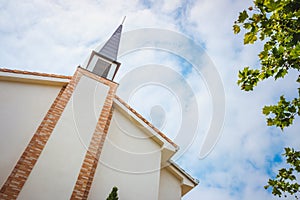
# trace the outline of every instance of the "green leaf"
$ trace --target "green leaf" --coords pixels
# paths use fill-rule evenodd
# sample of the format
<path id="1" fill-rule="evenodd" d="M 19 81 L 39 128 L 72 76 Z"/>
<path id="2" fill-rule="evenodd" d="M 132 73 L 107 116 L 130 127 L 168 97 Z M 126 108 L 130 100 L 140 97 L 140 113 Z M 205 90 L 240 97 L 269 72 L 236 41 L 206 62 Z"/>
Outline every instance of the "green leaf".
<path id="1" fill-rule="evenodd" d="M 244 44 L 252 44 L 257 40 L 257 36 L 252 32 L 249 32 L 245 34 L 244 39 Z"/>
<path id="2" fill-rule="evenodd" d="M 261 17 L 259 14 L 253 14 L 252 18 L 255 23 L 258 23 L 260 21 Z"/>
<path id="3" fill-rule="evenodd" d="M 280 2 L 279 1 L 275 1 L 271 0 L 272 1 L 267 1 L 266 4 L 265 4 L 268 9 L 269 12 L 275 11 L 275 10 L 280 8 Z"/>
<path id="4" fill-rule="evenodd" d="M 243 23 L 248 17 L 247 11 L 245 9 L 244 11 L 239 13 L 238 21 L 239 23 Z"/>
<path id="5" fill-rule="evenodd" d="M 261 60 L 266 59 L 268 56 L 268 52 L 269 51 L 265 50 L 261 52 L 260 51 L 259 57 Z"/>
<path id="6" fill-rule="evenodd" d="M 282 78 L 288 73 L 286 69 L 282 68 L 280 69 L 279 69 L 275 76 L 275 80 L 279 78 Z"/>
<path id="7" fill-rule="evenodd" d="M 237 25 L 233 25 L 233 28 L 234 34 L 238 34 L 240 31 L 240 27 Z"/>
<path id="8" fill-rule="evenodd" d="M 266 106 L 264 107 L 262 112 L 264 113 L 262 114 L 269 115 L 271 111 L 272 110 L 270 106 Z"/>
<path id="9" fill-rule="evenodd" d="M 265 42 L 264 49 L 265 51 L 269 51 L 272 47 L 273 46 L 269 43 L 271 42 L 267 42 L 266 44 Z"/>
<path id="10" fill-rule="evenodd" d="M 284 51 L 285 50 L 283 46 L 279 46 L 278 51 L 279 54 L 282 54 Z"/>
<path id="11" fill-rule="evenodd" d="M 251 29 L 252 26 L 251 23 L 244 23 L 243 26 L 245 29 Z"/>
<path id="12" fill-rule="evenodd" d="M 291 58 L 294 59 L 300 59 L 300 43 L 299 43 L 295 46 L 294 50 L 293 48 L 290 54 Z"/>

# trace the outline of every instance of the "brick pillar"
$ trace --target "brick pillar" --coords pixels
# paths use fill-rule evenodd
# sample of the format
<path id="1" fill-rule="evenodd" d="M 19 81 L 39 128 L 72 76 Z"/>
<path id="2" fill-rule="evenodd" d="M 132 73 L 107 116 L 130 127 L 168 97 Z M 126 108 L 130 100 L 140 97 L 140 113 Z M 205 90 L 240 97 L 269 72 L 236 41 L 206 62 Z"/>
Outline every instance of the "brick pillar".
<path id="1" fill-rule="evenodd" d="M 106 84 L 110 86 L 109 92 L 107 96 L 97 124 L 87 151 L 82 166 L 72 193 L 71 199 L 87 199 L 93 180 L 100 156 L 106 137 L 112 116 L 113 112 L 113 107 L 112 107 L 116 89 L 118 84 L 105 80 Z"/>
<path id="2" fill-rule="evenodd" d="M 33 136 L 25 150 L 19 159 L 16 165 L 8 178 L 2 187 L 0 191 L 0 199 L 7 200 L 15 199 L 17 198 L 25 183 L 36 163 L 48 140 L 52 132 L 63 112 L 63 111 L 71 97 L 74 90 L 82 75 L 83 74 L 79 72 L 83 70 L 80 68 L 78 68 L 75 73 L 71 80 L 67 86 L 62 88 L 60 92 L 51 106 L 43 120 Z"/>

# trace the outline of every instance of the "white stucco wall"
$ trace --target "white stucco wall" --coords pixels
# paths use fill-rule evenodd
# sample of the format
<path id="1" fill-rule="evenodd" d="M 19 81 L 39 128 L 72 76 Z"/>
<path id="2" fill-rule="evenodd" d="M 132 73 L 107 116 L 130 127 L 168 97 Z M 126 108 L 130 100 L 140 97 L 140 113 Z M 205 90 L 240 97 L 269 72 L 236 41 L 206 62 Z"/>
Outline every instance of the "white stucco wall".
<path id="1" fill-rule="evenodd" d="M 158 200 L 180 200 L 181 198 L 181 184 L 179 180 L 170 172 L 165 168 L 161 170 L 160 179 L 159 196 Z"/>
<path id="2" fill-rule="evenodd" d="M 109 87 L 98 82 L 90 78 L 83 76 L 75 89 L 73 95 L 62 114 L 62 115 L 55 128 L 30 175 L 18 197 L 18 199 L 45 200 L 62 199 L 62 200 L 69 199 L 71 195 L 79 173 L 90 140 L 94 131 L 105 99 L 109 89 Z"/>
<path id="3" fill-rule="evenodd" d="M 0 127 L 1 125 L 0 135 L 0 187 L 2 186 L 11 172 L 41 122 L 60 90 L 62 86 L 53 86 L 42 84 L 34 84 L 21 82 L 0 80 Z"/>
<path id="4" fill-rule="evenodd" d="M 105 142 L 97 168 L 91 190 L 89 195 L 89 199 L 97 200 L 102 199 L 106 199 L 113 186 L 117 186 L 119 190 L 118 193 L 120 199 L 125 200 L 141 199 L 146 200 L 151 200 L 158 199 L 160 171 L 160 165 L 161 155 L 160 146 L 151 139 L 131 118 L 126 116 L 117 108 L 114 112 L 107 138 Z"/>

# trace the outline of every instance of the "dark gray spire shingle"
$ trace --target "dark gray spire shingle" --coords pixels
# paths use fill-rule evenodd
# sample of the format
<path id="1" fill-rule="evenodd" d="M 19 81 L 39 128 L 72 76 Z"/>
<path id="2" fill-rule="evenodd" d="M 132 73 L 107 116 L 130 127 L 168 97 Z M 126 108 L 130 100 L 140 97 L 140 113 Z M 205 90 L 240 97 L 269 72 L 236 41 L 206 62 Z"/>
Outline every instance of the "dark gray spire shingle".
<path id="1" fill-rule="evenodd" d="M 113 34 L 109 39 L 99 51 L 99 54 L 104 56 L 108 58 L 113 61 L 116 61 L 117 59 L 118 52 L 121 35 L 122 29 L 122 23 L 116 30 Z"/>

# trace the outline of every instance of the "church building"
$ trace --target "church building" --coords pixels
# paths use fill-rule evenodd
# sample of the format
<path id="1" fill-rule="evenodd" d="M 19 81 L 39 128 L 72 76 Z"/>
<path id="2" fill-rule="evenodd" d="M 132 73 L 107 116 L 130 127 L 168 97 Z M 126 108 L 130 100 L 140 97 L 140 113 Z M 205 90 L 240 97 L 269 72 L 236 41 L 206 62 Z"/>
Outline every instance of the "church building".
<path id="1" fill-rule="evenodd" d="M 78 67 L 73 76 L 68 76 L 0 68 L 0 174 L 0 199 L 41 200 L 89 199 L 94 200 L 106 200 L 113 187 L 117 187 L 119 200 L 133 200 L 137 199 L 150 200 L 178 200 L 197 185 L 198 181 L 181 169 L 172 159 L 180 147 L 171 140 L 136 111 L 116 94 L 118 83 L 113 81 L 121 64 L 117 60 L 119 45 L 121 39 L 122 23 L 99 51 L 92 52 L 85 66 Z"/>

